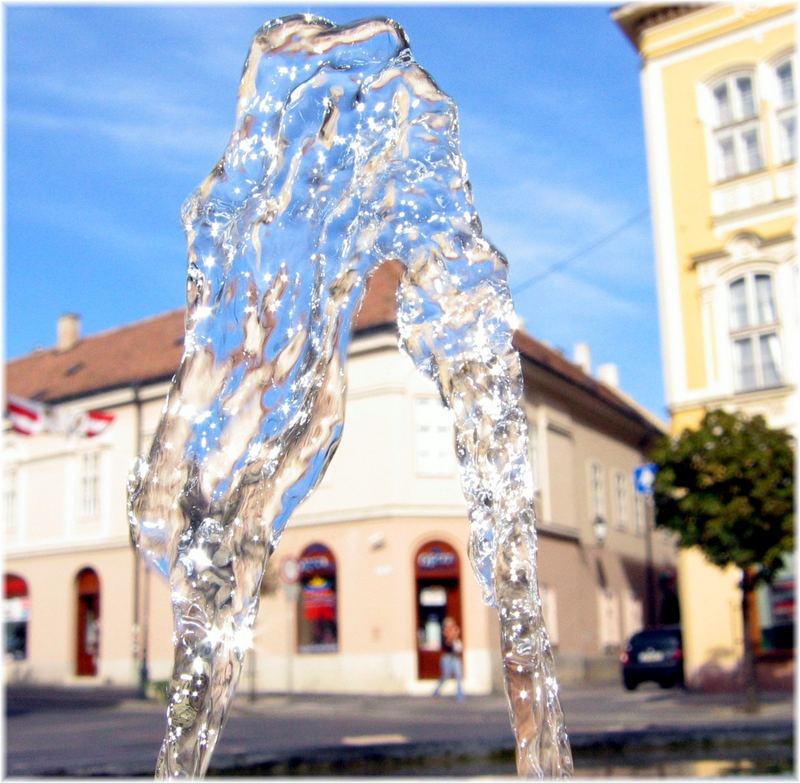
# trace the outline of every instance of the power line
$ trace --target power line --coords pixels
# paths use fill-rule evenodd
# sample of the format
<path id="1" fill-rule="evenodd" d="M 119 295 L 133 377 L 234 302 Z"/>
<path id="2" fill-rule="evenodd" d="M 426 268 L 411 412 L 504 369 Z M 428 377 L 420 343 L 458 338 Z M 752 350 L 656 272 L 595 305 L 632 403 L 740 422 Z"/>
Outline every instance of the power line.
<path id="1" fill-rule="evenodd" d="M 605 244 L 626 230 L 644 217 L 649 213 L 649 208 L 644 209 L 606 234 L 599 237 L 567 257 L 555 262 L 545 269 L 512 288 L 512 293 L 516 294 L 576 260 L 591 251 Z"/>

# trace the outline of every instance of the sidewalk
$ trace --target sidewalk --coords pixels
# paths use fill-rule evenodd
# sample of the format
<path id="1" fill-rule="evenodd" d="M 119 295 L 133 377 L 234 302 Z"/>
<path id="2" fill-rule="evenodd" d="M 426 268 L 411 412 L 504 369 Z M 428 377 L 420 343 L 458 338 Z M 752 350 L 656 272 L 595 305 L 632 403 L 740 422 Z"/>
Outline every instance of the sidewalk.
<path id="1" fill-rule="evenodd" d="M 514 774 L 513 741 L 503 696 L 471 697 L 459 705 L 449 698 L 399 696 L 303 695 L 259 695 L 252 701 L 240 690 L 212 762 L 211 773 L 261 775 L 411 774 Z M 748 716 L 741 709 L 742 697 L 737 694 L 704 695 L 644 686 L 632 694 L 616 686 L 565 688 L 561 696 L 576 761 L 576 774 L 597 757 L 642 754 L 712 752 L 770 745 L 790 754 L 794 734 L 792 694 L 764 694 L 760 713 Z M 7 694 L 6 776 L 54 775 L 87 777 L 92 775 L 151 776 L 164 728 L 164 705 L 136 699 L 130 691 L 81 691 L 10 688 Z"/>

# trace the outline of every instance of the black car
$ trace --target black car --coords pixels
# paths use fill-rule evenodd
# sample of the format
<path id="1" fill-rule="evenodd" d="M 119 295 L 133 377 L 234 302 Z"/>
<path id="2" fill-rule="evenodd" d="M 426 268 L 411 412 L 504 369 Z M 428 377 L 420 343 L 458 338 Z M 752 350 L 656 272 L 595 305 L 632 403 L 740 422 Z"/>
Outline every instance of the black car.
<path id="1" fill-rule="evenodd" d="M 623 683 L 626 689 L 633 690 L 643 681 L 654 681 L 664 688 L 683 685 L 683 661 L 682 640 L 680 628 L 674 627 L 663 627 L 643 630 L 633 635 L 620 657 Z"/>

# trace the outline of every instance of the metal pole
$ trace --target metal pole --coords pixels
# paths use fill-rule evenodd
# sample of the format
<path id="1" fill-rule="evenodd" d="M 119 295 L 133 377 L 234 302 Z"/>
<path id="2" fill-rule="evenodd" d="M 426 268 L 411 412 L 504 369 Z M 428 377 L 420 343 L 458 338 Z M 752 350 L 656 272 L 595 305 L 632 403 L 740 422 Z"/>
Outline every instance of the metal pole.
<path id="1" fill-rule="evenodd" d="M 256 682 L 257 678 L 256 673 L 257 652 L 254 645 L 250 650 L 250 693 L 249 698 L 250 702 L 256 702 Z"/>
<path id="2" fill-rule="evenodd" d="M 652 528 L 654 524 L 654 504 L 652 491 L 645 494 L 646 507 L 644 536 L 645 550 L 646 585 L 647 607 L 648 625 L 653 626 L 656 624 L 655 598 L 656 596 L 655 583 L 655 574 L 653 565 L 652 544 Z"/>
<path id="3" fill-rule="evenodd" d="M 147 687 L 149 680 L 148 662 L 149 626 L 150 586 L 150 567 L 145 563 L 144 571 L 143 590 L 142 613 L 143 619 L 141 632 L 142 640 L 140 678 L 140 692 L 143 697 L 146 696 Z"/>
<path id="4" fill-rule="evenodd" d="M 142 581 L 142 559 L 134 548 L 134 600 L 133 647 L 134 669 L 138 671 L 138 696 L 146 699 L 146 681 L 142 681 L 142 623 L 140 598 Z M 135 412 L 135 457 L 140 456 L 142 448 L 142 409 L 138 386 L 133 386 L 133 393 Z"/>

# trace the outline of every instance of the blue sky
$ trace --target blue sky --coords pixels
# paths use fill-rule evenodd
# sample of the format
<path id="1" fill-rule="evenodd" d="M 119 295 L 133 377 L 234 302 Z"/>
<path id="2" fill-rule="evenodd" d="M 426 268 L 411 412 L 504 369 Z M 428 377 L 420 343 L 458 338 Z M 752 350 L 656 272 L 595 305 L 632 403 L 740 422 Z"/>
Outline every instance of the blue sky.
<path id="1" fill-rule="evenodd" d="M 485 233 L 509 258 L 512 289 L 605 236 L 648 208 L 647 178 L 640 103 L 638 56 L 611 20 L 607 6 L 332 6 L 6 6 L 6 343 L 9 359 L 54 343 L 56 318 L 63 312 L 80 312 L 85 335 L 182 306 L 186 265 L 184 237 L 179 222 L 179 206 L 216 162 L 231 130 L 239 75 L 253 33 L 267 18 L 310 10 L 340 23 L 372 15 L 391 15 L 407 29 L 416 58 L 459 104 L 462 145 Z M 520 291 L 514 302 L 529 332 L 571 356 L 575 341 L 589 342 L 594 365 L 610 361 L 619 364 L 622 388 L 655 413 L 664 414 L 650 220 L 646 214 L 608 241 Z"/>

